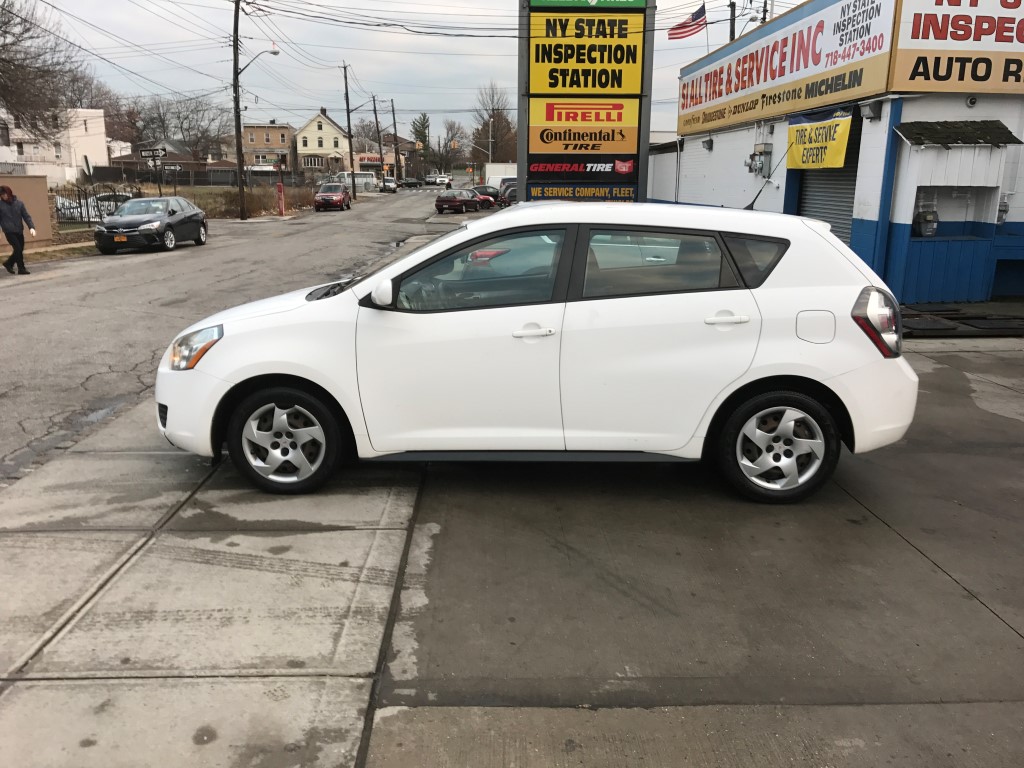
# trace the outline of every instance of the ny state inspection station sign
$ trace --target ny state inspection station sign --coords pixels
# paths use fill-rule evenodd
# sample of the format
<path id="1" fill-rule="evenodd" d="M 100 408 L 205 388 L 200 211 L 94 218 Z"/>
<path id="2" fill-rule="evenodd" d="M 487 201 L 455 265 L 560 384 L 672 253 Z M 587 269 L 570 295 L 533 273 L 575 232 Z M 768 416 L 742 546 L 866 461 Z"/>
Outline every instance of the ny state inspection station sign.
<path id="1" fill-rule="evenodd" d="M 553 199 L 636 201 L 642 174 L 639 137 L 642 126 L 649 124 L 649 61 L 648 0 L 532 0 L 521 25 L 527 36 L 526 48 L 521 47 L 520 73 L 528 79 L 528 94 L 520 102 L 520 137 L 527 145 L 519 151 L 526 178 L 524 200 Z"/>

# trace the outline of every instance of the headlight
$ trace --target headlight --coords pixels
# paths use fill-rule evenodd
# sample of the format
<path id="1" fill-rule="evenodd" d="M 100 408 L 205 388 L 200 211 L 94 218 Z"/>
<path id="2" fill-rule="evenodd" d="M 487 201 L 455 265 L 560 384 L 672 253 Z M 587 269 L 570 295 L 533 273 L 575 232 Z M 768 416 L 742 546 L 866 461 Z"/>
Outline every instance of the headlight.
<path id="1" fill-rule="evenodd" d="M 189 333 L 176 339 L 172 344 L 170 364 L 172 370 L 191 370 L 214 344 L 223 337 L 223 328 L 221 324 Z"/>
<path id="2" fill-rule="evenodd" d="M 138 228 L 139 231 L 154 231 L 160 228 L 161 222 L 152 222 L 146 224 L 140 225 Z"/>
<path id="3" fill-rule="evenodd" d="M 94 229 L 94 232 L 99 233 L 105 233 L 106 231 L 105 227 L 102 225 L 97 224 Z"/>

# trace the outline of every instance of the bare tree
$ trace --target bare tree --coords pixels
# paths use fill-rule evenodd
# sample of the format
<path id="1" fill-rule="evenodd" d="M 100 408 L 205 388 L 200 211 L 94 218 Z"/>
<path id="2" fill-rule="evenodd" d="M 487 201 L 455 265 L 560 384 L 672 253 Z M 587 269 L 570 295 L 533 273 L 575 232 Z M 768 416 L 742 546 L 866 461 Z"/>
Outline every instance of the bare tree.
<path id="1" fill-rule="evenodd" d="M 192 97 L 174 101 L 171 111 L 172 123 L 175 130 L 175 138 L 180 139 L 194 160 L 202 160 L 210 155 L 219 153 L 218 144 L 222 136 L 230 131 L 231 123 L 229 111 L 224 107 L 214 103 L 206 97 Z"/>
<path id="2" fill-rule="evenodd" d="M 106 134 L 108 138 L 135 144 L 141 140 L 141 99 L 126 97 L 116 92 L 90 74 L 82 72 L 75 90 L 72 106 L 77 108 L 104 109 Z"/>
<path id="3" fill-rule="evenodd" d="M 72 106 L 74 89 L 83 71 L 76 48 L 62 36 L 60 25 L 32 0 L 0 0 L 0 106 L 16 123 L 39 139 L 53 139 L 67 126 L 67 109 Z"/>
<path id="4" fill-rule="evenodd" d="M 369 153 L 376 153 L 378 149 L 378 129 L 372 120 L 364 118 L 358 120 L 353 129 L 353 149 L 358 152 Z"/>
<path id="5" fill-rule="evenodd" d="M 140 140 L 144 142 L 152 142 L 175 138 L 175 102 L 160 96 L 155 96 L 140 102 Z"/>
<path id="6" fill-rule="evenodd" d="M 477 96 L 477 106 L 473 112 L 475 125 L 473 129 L 473 142 L 481 149 L 474 149 L 471 155 L 474 161 L 479 162 L 487 161 L 488 156 L 487 147 L 491 149 L 491 159 L 495 162 L 515 162 L 517 157 L 517 133 L 515 123 L 516 114 L 508 94 L 499 88 L 492 80 L 488 85 L 479 89 Z"/>
<path id="7" fill-rule="evenodd" d="M 455 165 L 461 163 L 466 154 L 466 146 L 468 139 L 468 135 L 462 125 L 455 120 L 444 120 L 444 126 L 442 134 L 435 143 L 431 157 L 436 159 L 439 170 L 451 171 Z"/>

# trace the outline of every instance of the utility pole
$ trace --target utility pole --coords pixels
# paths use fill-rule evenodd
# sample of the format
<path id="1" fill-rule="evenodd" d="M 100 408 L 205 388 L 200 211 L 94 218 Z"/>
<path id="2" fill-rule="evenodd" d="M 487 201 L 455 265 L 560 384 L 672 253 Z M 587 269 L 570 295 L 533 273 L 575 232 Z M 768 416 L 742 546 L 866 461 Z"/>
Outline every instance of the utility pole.
<path id="1" fill-rule="evenodd" d="M 244 160 L 242 146 L 242 137 L 239 78 L 239 20 L 241 0 L 235 0 L 234 5 L 233 34 L 233 64 L 232 75 L 235 138 L 236 148 L 236 171 L 238 191 L 239 211 L 239 218 L 244 221 L 248 218 L 245 194 L 245 188 L 243 176 Z"/>
<path id="2" fill-rule="evenodd" d="M 391 98 L 392 124 L 392 130 L 395 164 L 395 169 L 394 176 L 396 180 L 396 184 L 400 179 L 400 161 L 399 146 L 397 132 L 397 125 L 394 104 L 394 100 Z"/>
<path id="3" fill-rule="evenodd" d="M 736 39 L 736 5 L 735 0 L 731 0 L 728 5 L 730 14 L 729 23 L 729 40 L 732 41 Z"/>
<path id="4" fill-rule="evenodd" d="M 349 93 L 347 73 L 347 64 L 343 63 L 343 67 L 345 90 L 345 98 L 349 149 L 350 169 L 352 182 L 350 192 L 353 199 L 357 199 L 355 177 L 353 139 L 351 125 L 351 114 L 349 98 Z"/>
<path id="5" fill-rule="evenodd" d="M 376 96 L 373 94 L 373 104 L 374 120 L 377 137 L 377 141 L 382 173 L 381 172 L 382 179 L 384 175 L 384 158 L 381 139 L 381 135 L 376 102 Z"/>

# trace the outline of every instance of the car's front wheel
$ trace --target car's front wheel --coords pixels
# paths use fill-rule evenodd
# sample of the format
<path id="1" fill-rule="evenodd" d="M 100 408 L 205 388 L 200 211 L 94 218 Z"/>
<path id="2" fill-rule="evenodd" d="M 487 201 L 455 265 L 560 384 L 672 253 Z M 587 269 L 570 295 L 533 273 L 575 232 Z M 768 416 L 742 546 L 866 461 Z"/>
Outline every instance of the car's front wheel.
<path id="1" fill-rule="evenodd" d="M 257 487 L 268 492 L 284 494 L 298 494 L 310 492 L 320 487 L 335 473 L 341 457 L 341 432 L 336 418 L 330 408 L 317 397 L 302 390 L 288 387 L 276 387 L 254 393 L 243 400 L 234 411 L 228 427 L 228 447 L 231 458 L 238 471 Z"/>
<path id="2" fill-rule="evenodd" d="M 717 439 L 716 456 L 719 467 L 726 481 L 741 494 L 756 501 L 772 503 L 786 503 L 802 500 L 817 491 L 832 475 L 837 464 L 841 448 L 841 440 L 835 421 L 827 409 L 815 399 L 800 393 L 782 391 L 758 395 L 741 404 L 727 419 Z"/>
<path id="3" fill-rule="evenodd" d="M 169 251 L 173 250 L 176 245 L 176 239 L 175 234 L 172 228 L 168 227 L 163 234 L 162 239 L 162 246 L 164 250 Z"/>
<path id="4" fill-rule="evenodd" d="M 207 242 L 208 230 L 207 225 L 204 224 L 200 226 L 199 233 L 197 237 L 194 241 L 195 245 L 200 246 L 204 246 Z"/>

